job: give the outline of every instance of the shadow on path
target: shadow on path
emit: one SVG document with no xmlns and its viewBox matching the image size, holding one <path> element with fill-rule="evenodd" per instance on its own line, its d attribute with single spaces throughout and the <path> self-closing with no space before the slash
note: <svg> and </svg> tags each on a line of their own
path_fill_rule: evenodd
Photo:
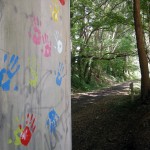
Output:
<svg viewBox="0 0 150 150">
<path fill-rule="evenodd" d="M 130 93 L 130 83 L 132 82 L 125 82 L 127 83 L 118 84 L 109 88 L 107 88 L 97 91 L 82 93 L 77 93 L 73 95 L 72 96 L 71 100 L 72 104 L 72 112 L 74 112 L 80 108 L 86 107 L 87 105 L 91 104 L 96 103 L 102 99 L 103 98 L 107 96 L 125 95 L 129 95 Z M 133 81 L 136 86 L 138 84 L 139 87 L 139 81 Z"/>
</svg>

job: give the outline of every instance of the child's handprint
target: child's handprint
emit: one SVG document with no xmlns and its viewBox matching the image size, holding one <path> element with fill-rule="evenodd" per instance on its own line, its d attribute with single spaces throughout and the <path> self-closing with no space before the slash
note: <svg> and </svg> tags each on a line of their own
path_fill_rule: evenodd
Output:
<svg viewBox="0 0 150 150">
<path fill-rule="evenodd" d="M 41 44 L 41 33 L 40 29 L 41 23 L 38 18 L 39 17 L 33 17 L 33 22 L 32 31 L 29 32 L 29 37 L 32 38 L 32 39 L 34 43 L 34 44 L 39 45 Z"/>
<path fill-rule="evenodd" d="M 13 143 L 17 146 L 21 145 L 21 142 L 20 135 L 23 130 L 21 125 L 20 124 L 16 130 L 15 129 L 13 133 L 14 135 L 15 140 L 14 138 L 14 140 L 10 138 L 8 140 L 8 144 L 12 144 Z M 18 117 L 17 116 L 15 122 L 20 122 Z"/>
<path fill-rule="evenodd" d="M 52 18 L 54 21 L 58 21 L 59 8 L 58 1 L 56 0 L 52 0 L 52 6 L 50 6 L 50 9 L 52 9 Z"/>
<path fill-rule="evenodd" d="M 21 142 L 24 146 L 27 146 L 31 139 L 32 135 L 32 132 L 33 134 L 36 127 L 34 124 L 35 122 L 35 117 L 34 119 L 33 114 L 31 115 L 32 114 L 27 114 L 26 126 L 20 136 Z"/>
<path fill-rule="evenodd" d="M 10 84 L 12 80 L 12 79 L 16 74 L 19 70 L 20 69 L 20 65 L 18 65 L 16 66 L 17 63 L 19 58 L 18 56 L 12 55 L 9 62 L 7 69 L 5 68 L 4 67 L 1 71 L 0 69 L 0 88 L 1 86 L 3 90 L 6 91 L 10 90 Z M 4 56 L 4 63 L 5 63 L 8 57 L 8 56 L 6 53 Z M 5 74 L 6 76 L 5 81 L 3 81 L 4 77 Z M 13 88 L 16 89 L 16 88 L 17 87 Z"/>
<path fill-rule="evenodd" d="M 62 53 L 63 49 L 63 44 L 61 40 L 59 39 L 59 35 L 60 36 L 58 31 L 56 31 L 55 34 L 55 39 L 57 43 L 57 46 L 54 46 L 55 50 L 56 48 L 59 54 Z"/>
<path fill-rule="evenodd" d="M 21 145 L 20 135 L 23 130 L 22 131 L 21 127 L 18 127 L 14 132 L 15 139 L 14 143 L 16 146 Z"/>
<path fill-rule="evenodd" d="M 33 87 L 35 88 L 38 82 L 38 76 L 36 71 L 31 67 L 30 68 L 30 72 L 33 78 L 32 80 L 29 80 L 29 84 Z"/>
<path fill-rule="evenodd" d="M 62 62 L 61 64 L 59 61 L 59 66 L 57 74 L 55 71 L 56 79 L 56 83 L 59 87 L 61 85 L 63 77 L 66 75 L 64 74 L 63 76 L 62 74 L 64 70 L 64 66 Z"/>
<path fill-rule="evenodd" d="M 23 130 L 19 127 L 14 131 L 14 135 L 15 139 L 14 144 L 17 146 L 21 145 L 20 135 Z M 13 142 L 12 139 L 9 139 L 8 142 L 8 144 L 11 144 Z"/>
<path fill-rule="evenodd" d="M 55 128 L 56 128 L 59 117 L 55 110 L 54 111 L 54 107 L 49 113 L 48 115 L 48 119 L 46 123 L 47 125 L 48 127 L 49 125 L 50 132 L 53 133 L 55 132 Z"/>
<path fill-rule="evenodd" d="M 33 78 L 29 80 L 29 82 L 30 86 L 34 87 L 35 89 L 38 83 L 38 76 L 37 72 L 35 68 L 36 68 L 36 61 L 35 57 L 30 58 L 32 59 L 29 58 L 28 62 L 30 73 L 32 77 Z"/>
<path fill-rule="evenodd" d="M 58 21 L 58 17 L 59 9 L 56 7 L 55 6 L 52 12 L 52 18 L 54 21 Z"/>
<path fill-rule="evenodd" d="M 48 39 L 48 35 L 45 33 L 46 34 L 42 35 L 43 43 L 44 45 L 42 49 L 42 52 L 45 57 L 47 57 L 51 56 L 51 43 Z"/>
<path fill-rule="evenodd" d="M 51 56 L 51 43 L 48 38 L 49 38 L 47 34 L 45 33 L 43 34 L 40 29 L 41 25 L 41 21 L 38 19 L 39 18 L 34 16 L 32 22 L 33 20 L 32 24 L 33 22 L 31 30 L 29 33 L 29 36 L 32 40 L 35 45 L 40 46 L 42 43 L 42 47 L 41 50 L 44 56 L 47 57 Z"/>
<path fill-rule="evenodd" d="M 65 0 L 59 0 L 62 5 L 65 5 Z"/>
</svg>

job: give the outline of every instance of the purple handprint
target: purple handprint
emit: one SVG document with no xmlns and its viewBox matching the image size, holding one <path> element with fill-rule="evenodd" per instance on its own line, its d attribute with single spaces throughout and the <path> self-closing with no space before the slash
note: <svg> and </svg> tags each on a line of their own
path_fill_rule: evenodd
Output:
<svg viewBox="0 0 150 150">
<path fill-rule="evenodd" d="M 0 88 L 1 86 L 4 91 L 9 91 L 10 89 L 10 84 L 12 80 L 12 79 L 16 74 L 19 70 L 20 69 L 20 65 L 18 65 L 16 66 L 17 63 L 19 58 L 18 56 L 12 55 L 11 57 L 8 65 L 7 68 L 4 68 L 0 70 Z M 4 56 L 4 63 L 5 63 L 8 57 L 8 56 L 6 53 Z M 14 90 L 18 89 L 17 85 L 16 87 L 15 85 Z M 5 76 L 5 80 L 4 78 Z"/>
<path fill-rule="evenodd" d="M 57 73 L 57 75 L 55 71 L 56 77 L 56 83 L 59 87 L 61 85 L 62 81 L 62 80 L 65 75 L 62 75 L 63 71 L 64 71 L 64 67 L 63 63 L 60 63 L 59 61 L 59 68 Z"/>
</svg>

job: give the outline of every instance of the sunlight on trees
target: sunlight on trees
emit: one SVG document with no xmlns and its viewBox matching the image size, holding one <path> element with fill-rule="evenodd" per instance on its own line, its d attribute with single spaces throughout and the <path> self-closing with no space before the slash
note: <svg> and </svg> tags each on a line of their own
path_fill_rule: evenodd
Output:
<svg viewBox="0 0 150 150">
<path fill-rule="evenodd" d="M 116 0 L 111 1 L 109 0 L 93 0 L 75 0 L 71 2 L 71 37 L 73 46 L 72 51 L 72 55 L 71 59 L 72 63 L 72 87 L 77 89 L 90 90 L 91 87 L 94 88 L 107 85 L 112 84 L 117 81 L 122 81 L 140 78 L 138 56 L 137 58 L 138 53 L 137 53 L 135 33 L 134 28 L 133 9 L 133 5 L 132 1 Z M 149 38 L 150 38 L 149 16 L 149 12 L 150 8 L 144 5 L 146 3 L 150 4 L 146 0 L 142 0 L 142 11 L 144 31 L 145 43 L 147 52 L 147 56 L 150 63 L 150 56 L 149 48 L 150 42 Z"/>
</svg>

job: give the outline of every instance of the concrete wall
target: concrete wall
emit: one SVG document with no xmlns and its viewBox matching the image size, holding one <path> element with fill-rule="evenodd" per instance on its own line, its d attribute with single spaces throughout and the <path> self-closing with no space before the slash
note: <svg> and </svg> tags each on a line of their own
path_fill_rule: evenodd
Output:
<svg viewBox="0 0 150 150">
<path fill-rule="evenodd" d="M 71 115 L 70 86 L 70 43 L 69 0 L 0 0 L 0 150 L 71 150 Z"/>
</svg>

